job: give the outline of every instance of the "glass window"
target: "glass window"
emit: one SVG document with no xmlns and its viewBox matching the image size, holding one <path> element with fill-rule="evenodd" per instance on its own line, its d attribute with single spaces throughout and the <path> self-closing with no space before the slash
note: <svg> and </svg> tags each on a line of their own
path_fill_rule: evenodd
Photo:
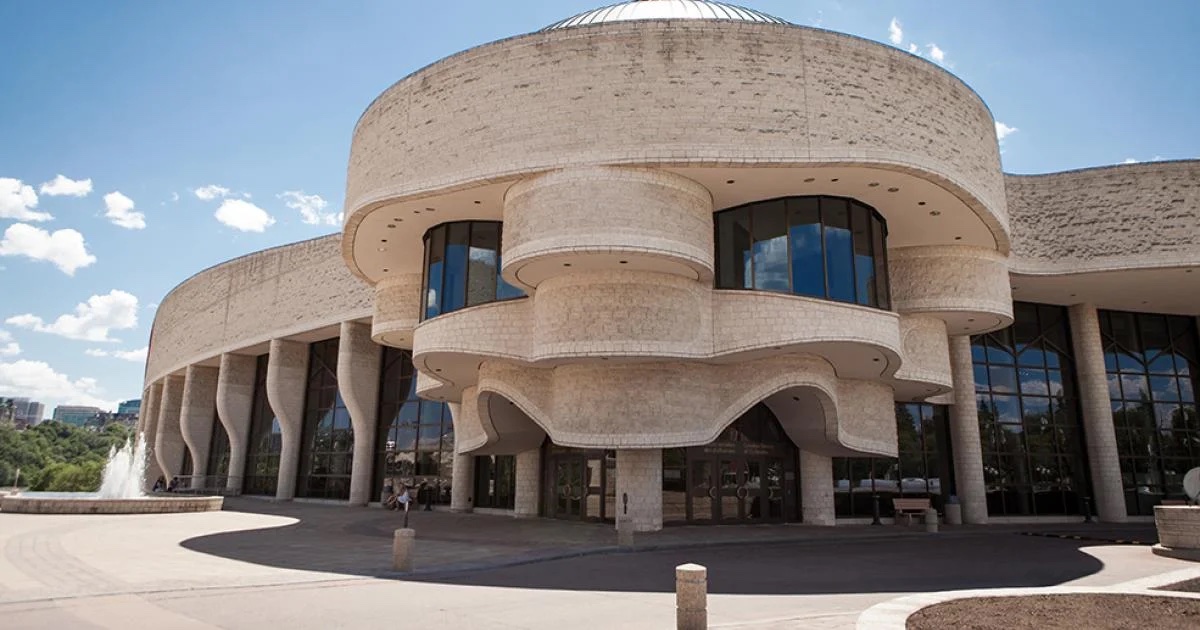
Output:
<svg viewBox="0 0 1200 630">
<path fill-rule="evenodd" d="M 296 485 L 297 496 L 315 498 L 348 499 L 350 470 L 353 451 L 353 432 L 350 425 L 349 413 L 338 390 L 337 373 L 337 359 L 339 339 L 335 338 L 311 344 L 307 388 L 307 400 L 301 436 L 300 468 Z"/>
<path fill-rule="evenodd" d="M 1200 465 L 1200 453 L 1192 445 L 1200 444 L 1200 429 L 1197 425 L 1193 397 L 1195 358 L 1197 354 L 1195 324 L 1191 319 L 1154 314 L 1100 311 L 1102 343 L 1106 349 L 1106 369 L 1118 438 L 1117 442 L 1128 514 L 1133 515 L 1152 515 L 1154 506 L 1164 499 L 1184 498 L 1178 486 L 1177 473 Z"/>
<path fill-rule="evenodd" d="M 272 495 L 276 493 L 279 462 L 282 445 L 280 425 L 269 405 L 266 393 L 266 379 L 269 356 L 264 354 L 257 359 L 251 418 L 250 437 L 242 486 L 244 494 L 257 495 Z"/>
<path fill-rule="evenodd" d="M 856 201 L 837 197 L 793 197 L 753 203 L 717 213 L 715 219 L 717 258 L 716 286 L 723 289 L 750 289 L 785 292 L 885 308 L 889 307 L 886 261 L 886 227 L 881 217 L 871 208 Z"/>
<path fill-rule="evenodd" d="M 395 487 L 401 483 L 418 488 L 418 501 L 448 502 L 452 482 L 452 465 L 454 444 L 453 423 L 448 409 L 444 402 L 420 400 L 415 393 L 415 372 L 409 351 L 388 347 L 383 351 L 383 367 L 380 374 L 379 426 L 377 430 L 375 481 L 376 496 L 380 496 L 386 486 Z M 472 480 L 461 480 L 469 484 Z"/>
<path fill-rule="evenodd" d="M 435 226 L 425 233 L 425 261 L 423 277 L 424 299 L 423 320 L 466 307 L 525 296 L 522 291 L 506 282 L 500 275 L 502 228 L 501 222 L 487 221 L 460 221 Z"/>
<path fill-rule="evenodd" d="M 988 509 L 991 515 L 1080 514 L 1085 490 L 1073 476 L 1073 471 L 1082 469 L 1083 455 L 1072 383 L 1070 339 L 1064 307 L 1016 302 L 1014 306 L 1014 324 L 1008 328 L 972 338 L 975 373 L 989 376 L 985 382 L 976 382 Z"/>
</svg>

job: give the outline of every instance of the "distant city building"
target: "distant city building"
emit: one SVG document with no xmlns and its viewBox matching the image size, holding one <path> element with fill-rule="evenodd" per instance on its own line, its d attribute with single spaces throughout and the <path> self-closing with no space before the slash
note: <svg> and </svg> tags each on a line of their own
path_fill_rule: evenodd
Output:
<svg viewBox="0 0 1200 630">
<path fill-rule="evenodd" d="M 131 415 L 136 416 L 139 414 L 141 403 L 141 399 L 133 399 L 135 400 L 130 400 L 119 403 L 117 411 L 117 415 Z"/>
<path fill-rule="evenodd" d="M 31 400 L 28 398 L 13 398 L 14 403 L 15 419 L 16 420 L 25 422 L 27 426 L 32 426 L 38 424 L 44 419 L 45 407 L 43 403 Z"/>
<path fill-rule="evenodd" d="M 60 405 L 55 408 L 53 415 L 53 420 L 55 421 L 82 427 L 89 423 L 94 424 L 98 414 L 104 413 L 100 408 L 89 406 L 70 406 Z"/>
</svg>

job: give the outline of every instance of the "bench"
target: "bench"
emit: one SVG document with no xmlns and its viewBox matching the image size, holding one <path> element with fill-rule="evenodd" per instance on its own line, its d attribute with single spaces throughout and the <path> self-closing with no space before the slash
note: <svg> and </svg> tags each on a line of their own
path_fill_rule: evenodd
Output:
<svg viewBox="0 0 1200 630">
<path fill-rule="evenodd" d="M 898 524 L 903 516 L 906 525 L 911 525 L 914 516 L 920 516 L 924 520 L 925 511 L 931 508 L 930 498 L 893 498 L 892 501 L 895 514 L 895 519 Z"/>
</svg>

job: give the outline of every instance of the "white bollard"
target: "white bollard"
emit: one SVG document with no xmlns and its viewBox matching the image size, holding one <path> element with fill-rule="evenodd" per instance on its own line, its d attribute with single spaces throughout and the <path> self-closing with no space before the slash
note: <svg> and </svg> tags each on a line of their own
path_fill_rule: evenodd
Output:
<svg viewBox="0 0 1200 630">
<path fill-rule="evenodd" d="M 924 511 L 924 517 L 925 531 L 929 533 L 938 533 L 938 514 L 936 509 L 930 508 Z"/>
<path fill-rule="evenodd" d="M 707 569 L 703 566 L 690 563 L 677 566 L 676 571 L 677 630 L 703 630 L 707 628 Z"/>
<path fill-rule="evenodd" d="M 393 568 L 398 571 L 409 572 L 413 570 L 414 562 L 415 530 L 407 528 L 403 528 L 395 530 L 393 544 Z"/>
</svg>

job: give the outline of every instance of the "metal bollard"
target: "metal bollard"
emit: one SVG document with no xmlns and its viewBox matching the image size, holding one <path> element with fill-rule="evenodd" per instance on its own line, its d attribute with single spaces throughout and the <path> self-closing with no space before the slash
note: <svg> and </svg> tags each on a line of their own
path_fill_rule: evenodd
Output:
<svg viewBox="0 0 1200 630">
<path fill-rule="evenodd" d="M 395 530 L 393 544 L 393 568 L 398 571 L 407 572 L 411 572 L 414 566 L 415 530 L 406 528 Z"/>
<path fill-rule="evenodd" d="M 929 533 L 938 533 L 938 514 L 936 509 L 930 508 L 924 511 L 924 517 L 925 531 Z"/>
<path fill-rule="evenodd" d="M 707 628 L 707 570 L 704 566 L 690 563 L 676 566 L 677 630 L 703 630 Z"/>
</svg>

